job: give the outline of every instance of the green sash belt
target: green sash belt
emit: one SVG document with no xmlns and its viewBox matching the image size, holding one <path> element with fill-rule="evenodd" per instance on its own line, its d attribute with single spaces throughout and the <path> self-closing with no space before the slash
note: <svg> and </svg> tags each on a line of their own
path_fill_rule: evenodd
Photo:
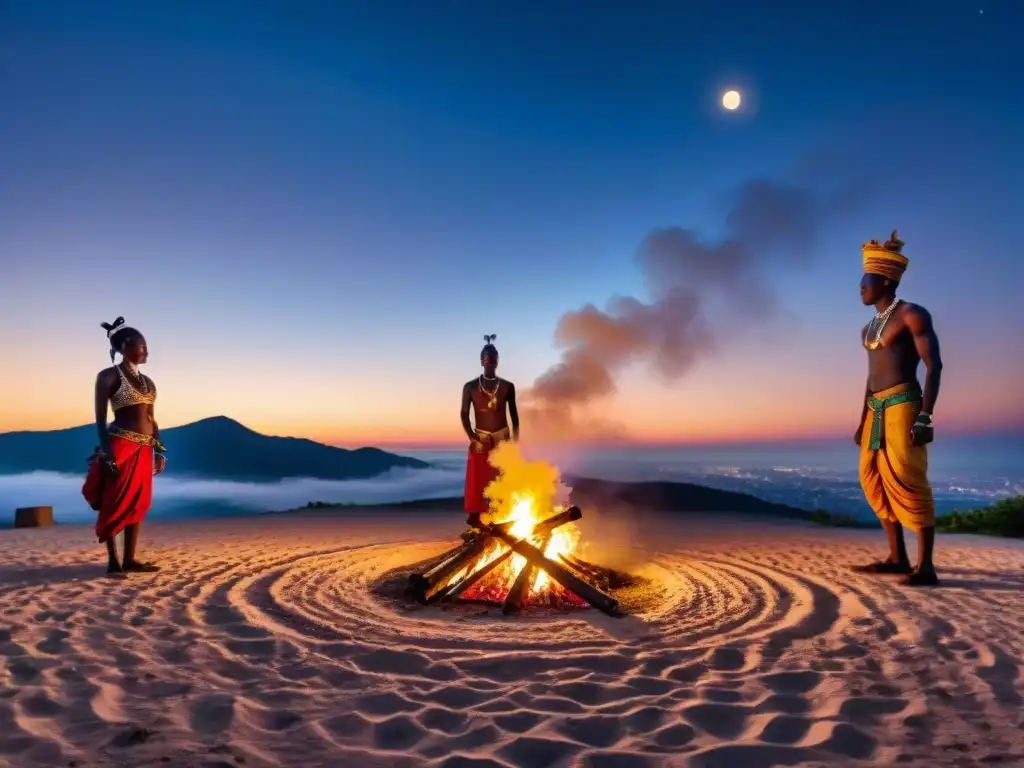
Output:
<svg viewBox="0 0 1024 768">
<path fill-rule="evenodd" d="M 883 399 L 872 397 L 868 398 L 868 405 L 873 413 L 869 445 L 870 450 L 877 450 L 881 448 L 884 411 L 890 407 L 906 403 L 919 402 L 922 398 L 922 392 L 914 390 L 909 390 L 891 395 Z"/>
</svg>

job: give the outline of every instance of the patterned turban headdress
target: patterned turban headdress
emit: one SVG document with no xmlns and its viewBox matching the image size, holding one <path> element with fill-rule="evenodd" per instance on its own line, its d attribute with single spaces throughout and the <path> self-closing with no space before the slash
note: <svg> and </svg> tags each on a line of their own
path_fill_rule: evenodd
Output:
<svg viewBox="0 0 1024 768">
<path fill-rule="evenodd" d="M 892 281 L 899 282 L 907 268 L 910 260 L 901 252 L 905 243 L 898 236 L 898 230 L 894 229 L 889 240 L 882 245 L 876 240 L 872 240 L 862 245 L 864 273 L 880 275 Z"/>
</svg>

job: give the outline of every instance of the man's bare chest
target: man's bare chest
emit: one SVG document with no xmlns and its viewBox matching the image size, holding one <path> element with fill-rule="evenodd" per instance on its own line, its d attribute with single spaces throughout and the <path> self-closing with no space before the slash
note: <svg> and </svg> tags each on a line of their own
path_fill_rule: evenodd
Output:
<svg viewBox="0 0 1024 768">
<path fill-rule="evenodd" d="M 504 406 L 507 399 L 507 384 L 502 380 L 498 379 L 492 382 L 484 380 L 479 381 L 473 393 L 472 400 L 476 412 L 499 412 Z"/>
</svg>

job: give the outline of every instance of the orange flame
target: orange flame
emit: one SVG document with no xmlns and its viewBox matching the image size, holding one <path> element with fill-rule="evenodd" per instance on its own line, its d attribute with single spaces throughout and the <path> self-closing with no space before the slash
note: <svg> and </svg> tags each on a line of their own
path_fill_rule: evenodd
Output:
<svg viewBox="0 0 1024 768">
<path fill-rule="evenodd" d="M 509 531 L 512 536 L 528 540 L 543 551 L 546 557 L 552 559 L 575 552 L 579 538 L 579 530 L 573 522 L 551 532 L 546 545 L 540 536 L 534 534 L 534 528 L 542 521 L 562 511 L 565 507 L 557 502 L 560 486 L 560 474 L 556 467 L 544 461 L 530 461 L 525 458 L 517 444 L 506 442 L 497 447 L 489 456 L 490 463 L 499 470 L 499 476 L 486 487 L 485 492 L 490 501 L 490 511 L 484 518 L 485 523 L 511 523 Z M 523 556 L 514 553 L 487 581 L 497 581 L 501 584 L 500 593 L 506 594 L 528 562 Z M 453 583 L 489 564 L 507 549 L 504 544 L 495 542 L 475 563 L 452 578 Z M 531 598 L 543 593 L 555 586 L 545 572 L 536 569 L 530 587 Z"/>
</svg>

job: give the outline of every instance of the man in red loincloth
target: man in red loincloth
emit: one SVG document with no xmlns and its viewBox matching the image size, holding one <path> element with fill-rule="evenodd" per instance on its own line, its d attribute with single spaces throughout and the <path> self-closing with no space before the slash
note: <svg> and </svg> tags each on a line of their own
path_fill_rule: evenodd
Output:
<svg viewBox="0 0 1024 768">
<path fill-rule="evenodd" d="M 485 335 L 485 345 L 479 354 L 483 373 L 464 385 L 460 413 L 463 428 L 470 442 L 467 462 L 464 503 L 470 525 L 477 528 L 481 523 L 481 515 L 488 511 L 489 504 L 484 492 L 489 483 L 497 477 L 498 472 L 489 462 L 490 452 L 500 443 L 509 439 L 519 440 L 519 423 L 514 384 L 496 376 L 499 354 L 493 343 L 497 335 Z M 473 423 L 470 419 L 470 405 L 473 409 Z"/>
</svg>

